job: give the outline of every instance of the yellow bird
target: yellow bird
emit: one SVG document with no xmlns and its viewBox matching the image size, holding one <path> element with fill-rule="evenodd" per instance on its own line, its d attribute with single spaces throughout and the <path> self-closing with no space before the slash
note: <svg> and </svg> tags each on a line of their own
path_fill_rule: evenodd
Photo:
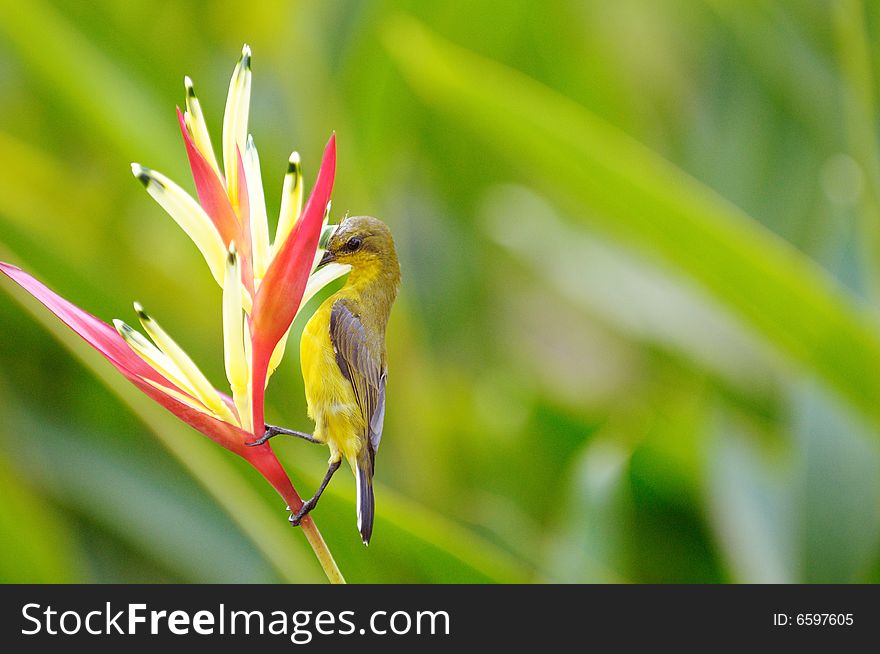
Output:
<svg viewBox="0 0 880 654">
<path fill-rule="evenodd" d="M 384 223 L 371 216 L 346 217 L 331 238 L 320 265 L 332 262 L 351 265 L 351 269 L 344 287 L 323 303 L 305 326 L 301 341 L 301 364 L 309 417 L 316 423 L 313 435 L 268 425 L 265 434 L 252 445 L 258 445 L 278 434 L 293 435 L 315 443 L 326 443 L 330 450 L 329 468 L 317 491 L 290 520 L 295 527 L 315 505 L 344 457 L 357 478 L 357 508 L 358 526 L 364 545 L 370 542 L 374 517 L 374 498 L 372 486 L 376 453 L 381 440 L 385 408 L 385 393 L 387 372 L 385 339 L 386 325 L 400 282 L 400 270 L 391 232 Z"/>
</svg>

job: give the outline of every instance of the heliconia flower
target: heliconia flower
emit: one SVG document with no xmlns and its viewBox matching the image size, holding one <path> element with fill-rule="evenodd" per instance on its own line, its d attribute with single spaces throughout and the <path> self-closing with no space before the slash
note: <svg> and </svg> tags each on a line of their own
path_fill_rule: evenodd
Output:
<svg viewBox="0 0 880 654">
<path fill-rule="evenodd" d="M 186 353 L 137 302 L 134 307 L 144 334 L 117 319 L 112 327 L 65 300 L 19 268 L 0 262 L 0 270 L 43 304 L 98 351 L 134 385 L 192 427 L 250 462 L 294 508 L 301 502 L 268 442 L 255 448 L 246 446 L 264 433 L 264 396 L 266 384 L 282 357 L 291 324 L 302 307 L 322 288 L 348 271 L 348 267 L 333 263 L 315 270 L 333 226 L 327 226 L 336 161 L 335 134 L 327 143 L 314 187 L 303 207 L 303 177 L 299 154 L 292 152 L 283 185 L 281 207 L 275 238 L 271 244 L 258 153 L 247 130 L 251 82 L 251 51 L 245 45 L 230 82 L 223 124 L 221 171 L 191 79 L 185 77 L 186 111 L 176 110 L 199 201 L 165 176 L 138 163 L 132 164 L 132 171 L 162 208 L 172 217 L 196 245 L 222 291 L 222 318 L 225 368 L 230 394 L 218 391 Z"/>
</svg>

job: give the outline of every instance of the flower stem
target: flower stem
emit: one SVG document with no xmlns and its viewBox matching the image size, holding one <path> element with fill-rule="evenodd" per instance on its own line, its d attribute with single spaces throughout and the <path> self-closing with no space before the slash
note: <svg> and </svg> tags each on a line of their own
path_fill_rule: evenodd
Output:
<svg viewBox="0 0 880 654">
<path fill-rule="evenodd" d="M 317 526 L 311 516 L 307 515 L 302 520 L 300 525 L 324 572 L 331 584 L 345 584 L 346 582 Z M 284 479 L 287 483 L 287 490 L 275 486 L 278 491 L 288 504 L 294 514 L 304 504 L 285 474 Z"/>
<path fill-rule="evenodd" d="M 250 448 L 245 448 L 240 452 L 272 485 L 287 503 L 292 512 L 296 513 L 302 506 L 303 502 L 283 468 L 267 443 L 261 446 Z M 301 527 L 321 566 L 330 583 L 337 584 L 345 584 L 345 580 L 321 534 L 311 516 L 307 515 L 301 520 Z"/>
<path fill-rule="evenodd" d="M 323 538 L 321 534 L 310 515 L 302 518 L 301 527 L 305 535 L 321 565 L 330 583 L 335 584 L 345 584 L 346 582 Z"/>
</svg>

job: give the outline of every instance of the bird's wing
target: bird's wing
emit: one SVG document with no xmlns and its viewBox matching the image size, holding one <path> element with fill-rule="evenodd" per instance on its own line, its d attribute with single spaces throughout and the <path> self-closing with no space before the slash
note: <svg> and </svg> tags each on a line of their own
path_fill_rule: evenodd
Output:
<svg viewBox="0 0 880 654">
<path fill-rule="evenodd" d="M 344 301 L 337 301 L 331 309 L 330 324 L 330 336 L 338 366 L 343 375 L 351 382 L 357 402 L 367 425 L 371 462 L 373 462 L 381 439 L 385 408 L 386 371 L 379 357 L 370 351 L 365 328 L 361 321 L 348 307 Z"/>
</svg>

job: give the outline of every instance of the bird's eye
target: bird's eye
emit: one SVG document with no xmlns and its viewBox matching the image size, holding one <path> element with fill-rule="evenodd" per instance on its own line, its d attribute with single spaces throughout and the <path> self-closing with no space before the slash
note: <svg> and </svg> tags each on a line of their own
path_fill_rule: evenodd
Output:
<svg viewBox="0 0 880 654">
<path fill-rule="evenodd" d="M 361 247 L 362 242 L 359 237 L 352 237 L 347 241 L 346 246 L 348 250 L 353 252 L 357 250 Z"/>
</svg>

